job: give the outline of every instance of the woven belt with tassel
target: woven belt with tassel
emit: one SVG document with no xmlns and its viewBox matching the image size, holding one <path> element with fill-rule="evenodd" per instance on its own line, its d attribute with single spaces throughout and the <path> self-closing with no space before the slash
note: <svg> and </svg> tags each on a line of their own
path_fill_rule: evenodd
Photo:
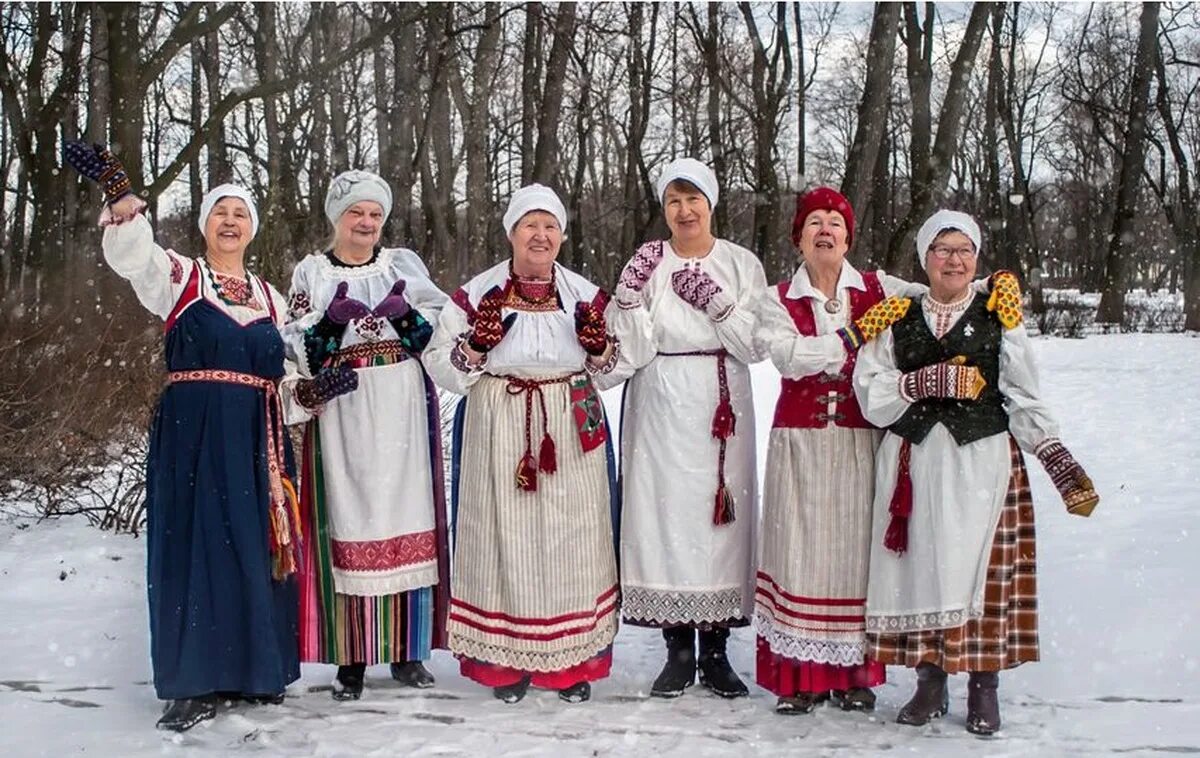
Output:
<svg viewBox="0 0 1200 758">
<path fill-rule="evenodd" d="M 537 477 L 539 470 L 548 475 L 556 472 L 557 468 L 555 443 L 548 430 L 548 418 L 545 399 L 542 388 L 549 385 L 568 383 L 577 374 L 572 374 L 561 377 L 540 379 L 531 379 L 509 376 L 497 377 L 507 381 L 506 391 L 511 395 L 524 394 L 525 406 L 524 428 L 525 444 L 524 454 L 518 463 L 515 474 L 516 486 L 522 490 L 532 492 L 537 491 Z M 537 459 L 532 454 L 533 399 L 536 394 L 541 409 L 543 434 Z"/>
<path fill-rule="evenodd" d="M 264 391 L 265 416 L 267 428 L 267 457 L 270 493 L 269 520 L 273 578 L 281 580 L 296 571 L 298 550 L 301 539 L 297 498 L 293 485 L 284 475 L 284 435 L 282 407 L 275 381 L 254 375 L 224 370 L 186 370 L 167 373 L 168 384 L 191 382 L 216 382 L 250 387 Z"/>
<path fill-rule="evenodd" d="M 735 506 L 733 498 L 727 487 L 725 477 L 725 461 L 727 449 L 727 440 L 735 434 L 736 424 L 736 416 L 732 408 L 727 377 L 726 363 L 728 354 L 724 349 L 713 350 L 680 352 L 659 352 L 658 356 L 675 357 L 710 356 L 716 358 L 719 396 L 711 427 L 712 436 L 719 441 L 718 470 L 718 486 L 714 500 L 713 523 L 718 526 L 731 523 L 735 520 Z"/>
</svg>

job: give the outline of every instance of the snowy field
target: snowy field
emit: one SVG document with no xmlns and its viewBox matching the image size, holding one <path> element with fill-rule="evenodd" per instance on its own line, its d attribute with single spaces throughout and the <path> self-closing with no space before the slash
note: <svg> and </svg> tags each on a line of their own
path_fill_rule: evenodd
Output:
<svg viewBox="0 0 1200 758">
<path fill-rule="evenodd" d="M 439 680 L 437 689 L 418 692 L 392 686 L 385 667 L 370 669 L 366 693 L 359 702 L 334 703 L 328 691 L 334 667 L 306 665 L 283 705 L 223 708 L 217 719 L 178 736 L 153 730 L 161 708 L 150 686 L 142 540 L 99 532 L 77 521 L 36 524 L 0 506 L 0 756 L 310 755 L 315 756 L 587 756 L 960 755 L 1200 754 L 1200 473 L 1200 387 L 1200 340 L 1184 335 L 1112 335 L 1079 340 L 1037 339 L 1044 392 L 1062 423 L 1064 440 L 1093 477 L 1104 500 L 1090 520 L 1068 516 L 1036 460 L 1030 467 L 1038 520 L 1042 661 L 1001 675 L 1003 730 L 998 738 L 975 738 L 964 732 L 965 676 L 951 678 L 951 715 L 924 728 L 901 727 L 892 722 L 914 682 L 910 672 L 892 668 L 873 716 L 820 708 L 813 716 L 780 717 L 771 713 L 775 697 L 751 684 L 752 697 L 726 702 L 695 688 L 675 701 L 648 698 L 648 687 L 662 663 L 663 645 L 657 631 L 625 627 L 617 638 L 613 677 L 595 684 L 593 702 L 568 706 L 552 692 L 533 691 L 520 705 L 501 705 L 488 691 L 458 677 L 452 657 L 436 652 L 430 667 Z M 760 451 L 764 451 L 778 377 L 768 365 L 756 366 Z M 748 683 L 754 682 L 752 630 L 736 630 L 729 646 L 734 666 Z"/>
</svg>

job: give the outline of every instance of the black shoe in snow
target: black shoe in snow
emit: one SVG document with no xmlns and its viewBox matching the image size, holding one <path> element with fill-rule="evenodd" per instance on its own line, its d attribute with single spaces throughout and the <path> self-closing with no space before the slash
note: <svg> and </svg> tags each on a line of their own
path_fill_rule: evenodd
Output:
<svg viewBox="0 0 1200 758">
<path fill-rule="evenodd" d="M 922 663 L 917 666 L 918 682 L 914 695 L 901 709 L 896 719 L 897 723 L 916 726 L 922 726 L 932 720 L 948 713 L 948 698 L 947 675 L 943 669 L 931 663 Z"/>
<path fill-rule="evenodd" d="M 734 698 L 748 696 L 749 692 L 747 687 L 732 669 L 726 656 L 726 642 L 730 634 L 728 628 L 715 628 L 699 632 L 699 651 L 698 666 L 700 683 L 719 696 L 725 698 Z"/>
<path fill-rule="evenodd" d="M 564 701 L 570 703 L 580 703 L 588 701 L 591 695 L 591 688 L 590 683 L 585 680 L 565 689 L 559 691 L 559 698 Z"/>
<path fill-rule="evenodd" d="M 662 633 L 667 645 L 667 661 L 652 685 L 650 694 L 655 697 L 672 698 L 681 696 L 687 688 L 694 684 L 696 676 L 695 631 L 692 627 L 682 626 L 663 629 Z"/>
<path fill-rule="evenodd" d="M 253 705 L 278 705 L 283 704 L 285 697 L 285 693 L 277 693 L 275 694 L 242 694 L 241 699 L 246 702 Z"/>
<path fill-rule="evenodd" d="M 340 665 L 333 684 L 332 698 L 339 701 L 358 700 L 363 692 L 366 664 Z"/>
<path fill-rule="evenodd" d="M 1001 722 L 998 699 L 998 672 L 972 672 L 969 677 L 968 690 L 966 728 L 969 733 L 989 737 L 999 731 Z"/>
<path fill-rule="evenodd" d="M 513 684 L 493 688 L 493 693 L 496 698 L 507 704 L 514 704 L 519 702 L 526 696 L 531 681 L 531 677 L 526 675 L 519 681 Z"/>
<path fill-rule="evenodd" d="M 832 698 L 842 711 L 855 711 L 870 712 L 874 710 L 876 701 L 876 696 L 870 688 L 862 687 L 853 687 L 847 690 L 836 690 L 832 692 Z"/>
<path fill-rule="evenodd" d="M 793 696 L 778 697 L 775 712 L 780 715 L 798 715 L 812 713 L 818 705 L 829 699 L 829 694 L 825 692 L 816 693 L 800 692 Z"/>
<path fill-rule="evenodd" d="M 156 725 L 157 729 L 179 732 L 185 732 L 202 721 L 215 718 L 217 708 L 216 697 L 212 695 L 202 697 L 179 699 L 171 701 Z"/>
<path fill-rule="evenodd" d="M 410 661 L 406 662 L 391 662 L 390 669 L 392 678 L 404 686 L 419 688 L 432 688 L 435 684 L 435 678 L 423 665 L 421 661 Z"/>
</svg>

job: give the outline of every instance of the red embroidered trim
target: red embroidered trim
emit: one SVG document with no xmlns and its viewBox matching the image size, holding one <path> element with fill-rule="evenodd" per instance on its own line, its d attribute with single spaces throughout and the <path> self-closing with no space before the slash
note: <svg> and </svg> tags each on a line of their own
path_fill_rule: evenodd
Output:
<svg viewBox="0 0 1200 758">
<path fill-rule="evenodd" d="M 168 257 L 170 261 L 171 269 L 170 277 L 173 284 L 180 284 L 183 280 L 183 268 L 182 264 L 175 256 L 168 253 Z"/>
<path fill-rule="evenodd" d="M 436 534 L 434 530 L 429 531 L 403 535 L 385 540 L 363 541 L 332 541 L 333 565 L 339 569 L 349 571 L 382 571 L 436 560 Z"/>
</svg>

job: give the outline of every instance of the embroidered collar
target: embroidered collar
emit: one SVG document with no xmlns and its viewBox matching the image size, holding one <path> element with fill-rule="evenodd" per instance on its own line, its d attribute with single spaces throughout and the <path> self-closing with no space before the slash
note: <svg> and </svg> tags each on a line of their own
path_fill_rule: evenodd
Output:
<svg viewBox="0 0 1200 758">
<path fill-rule="evenodd" d="M 787 295 L 787 299 L 800 299 L 804 297 L 810 297 L 822 302 L 828 298 L 812 285 L 806 265 L 802 263 L 792 278 Z M 861 273 L 844 259 L 835 290 L 839 293 L 843 290 L 851 288 L 866 291 L 866 286 Z"/>
<path fill-rule="evenodd" d="M 965 311 L 972 301 L 975 294 L 972 288 L 968 288 L 967 292 L 963 297 L 956 301 L 949 303 L 943 303 L 935 300 L 932 295 L 928 295 L 922 299 L 922 305 L 923 309 L 930 313 L 937 315 L 947 315 Z"/>
</svg>

